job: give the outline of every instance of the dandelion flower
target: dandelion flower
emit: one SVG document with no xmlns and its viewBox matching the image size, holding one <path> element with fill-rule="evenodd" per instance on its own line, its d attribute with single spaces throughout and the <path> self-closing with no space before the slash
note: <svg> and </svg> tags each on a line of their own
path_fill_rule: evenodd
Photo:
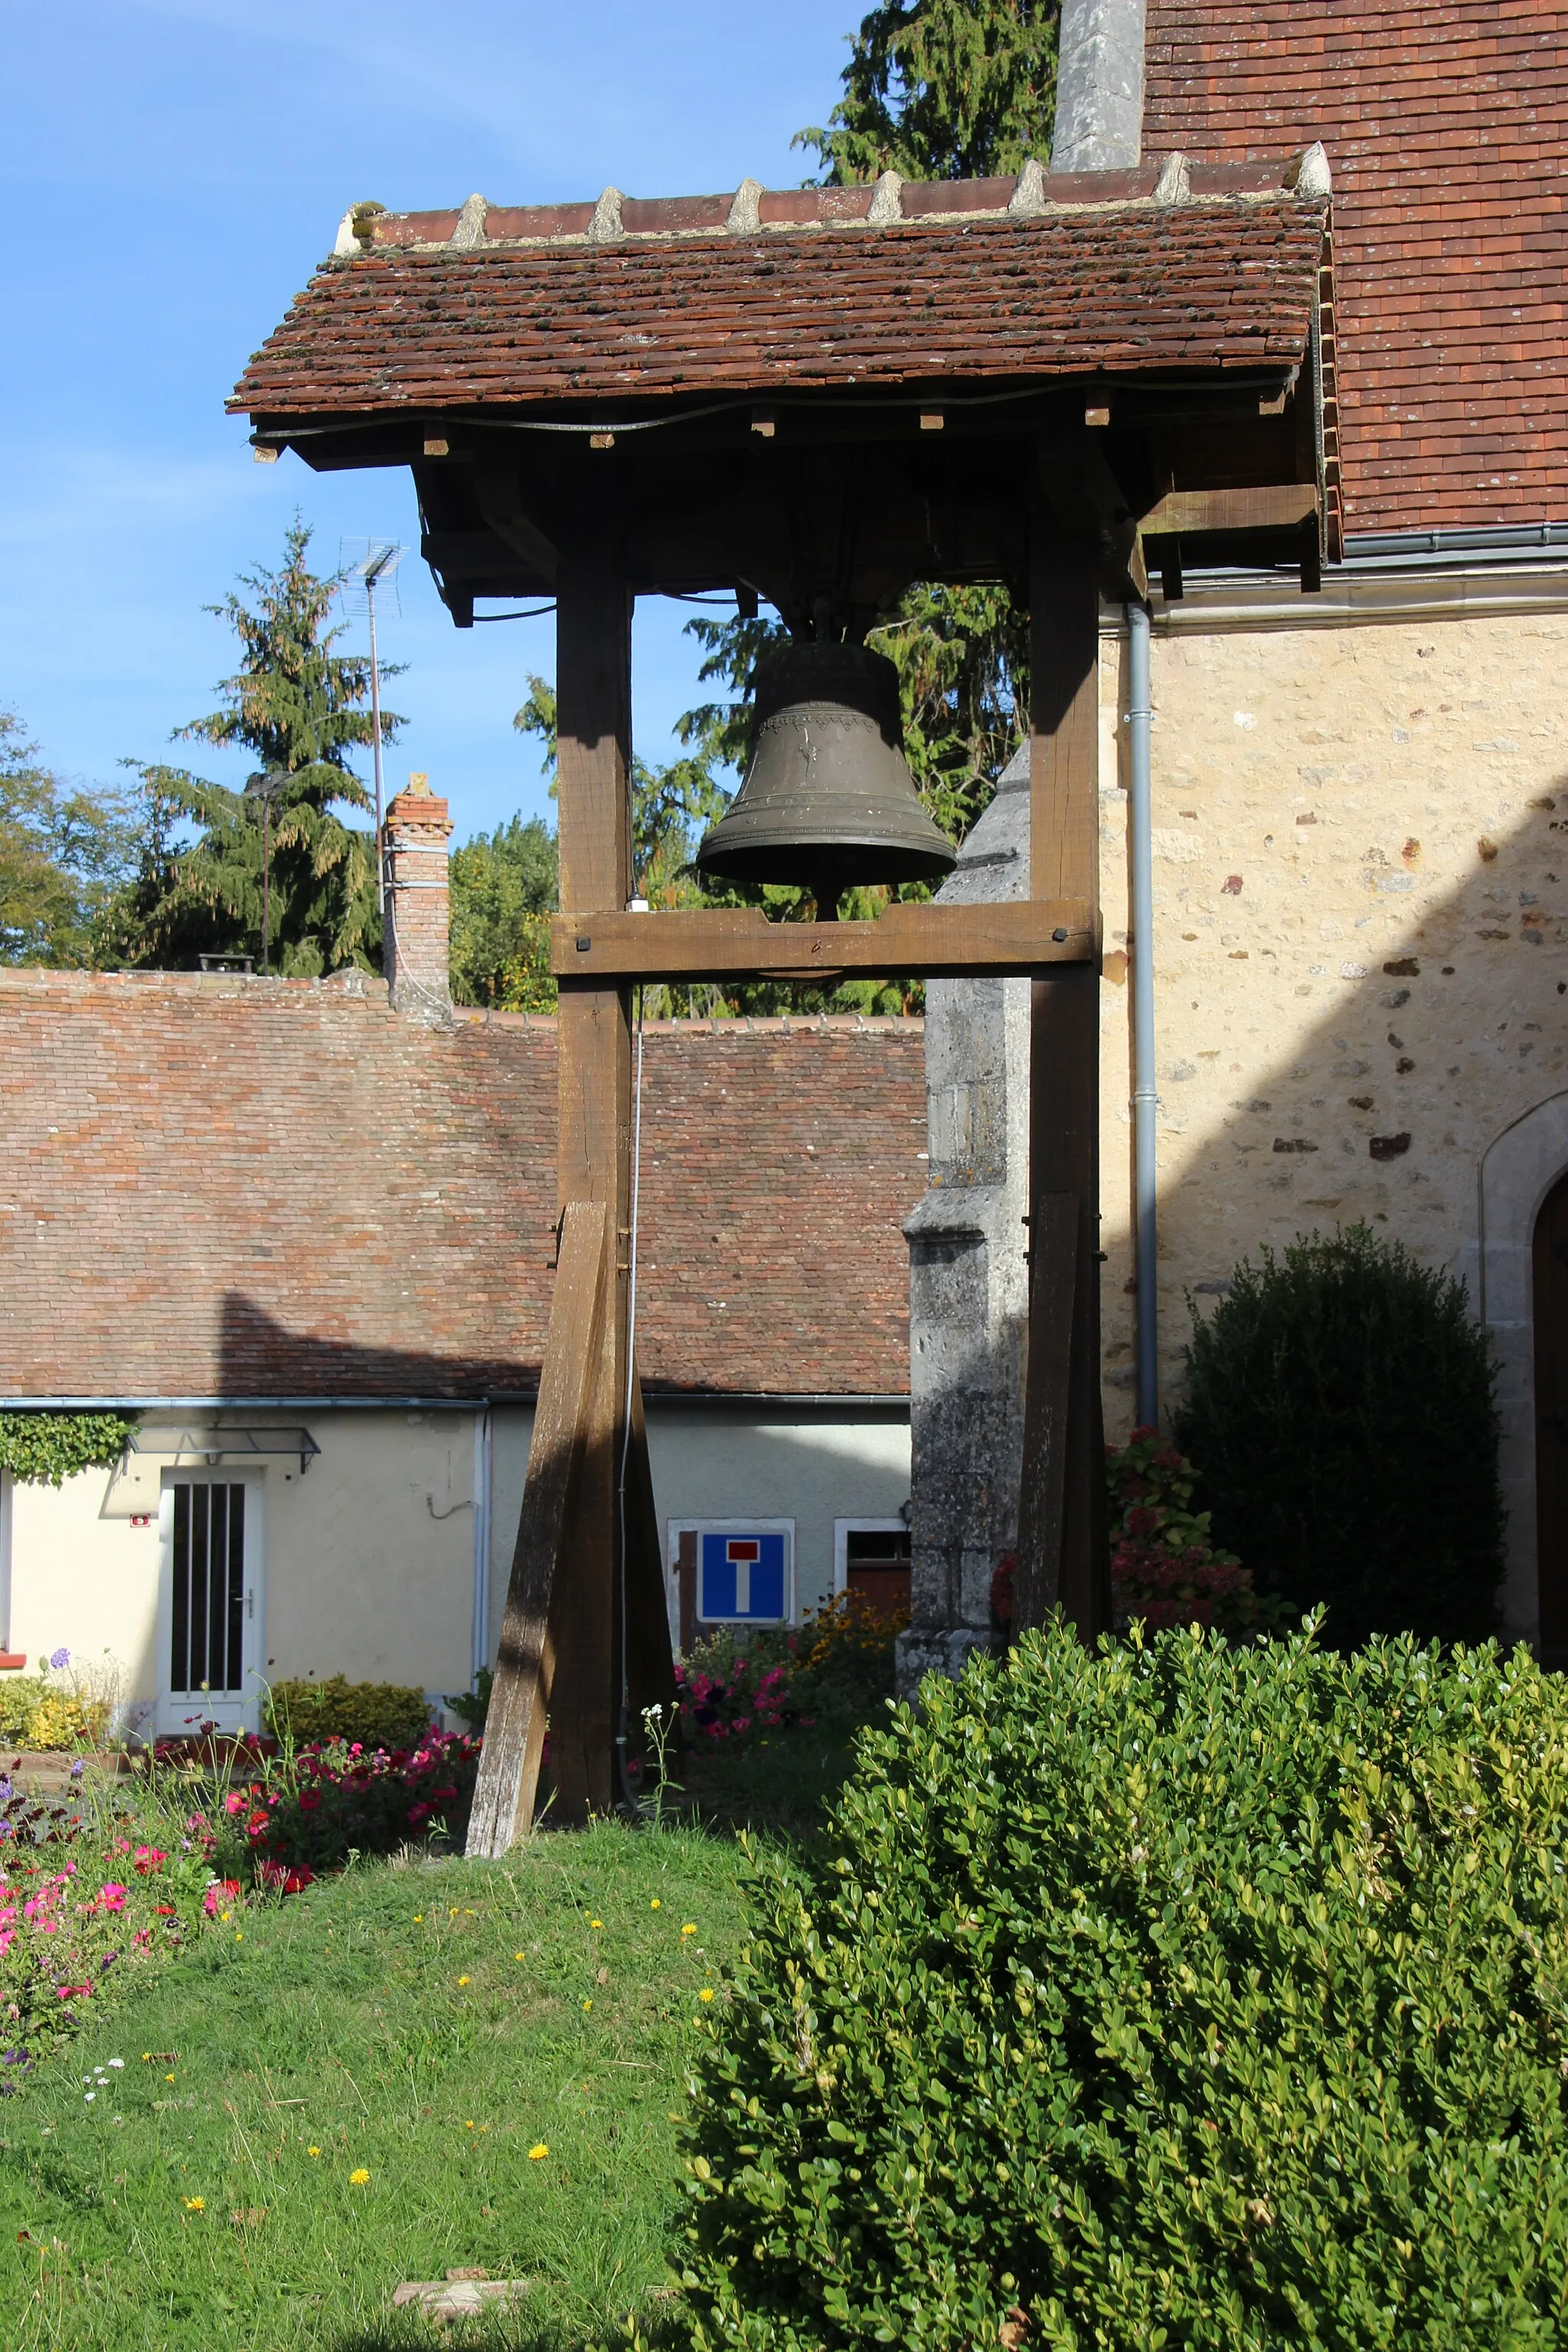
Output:
<svg viewBox="0 0 1568 2352">
<path fill-rule="evenodd" d="M 423 1915 L 414 1915 L 413 1919 L 413 1924 L 423 1924 Z"/>
<path fill-rule="evenodd" d="M 593 2005 L 592 1997 L 583 1999 L 582 2007 L 584 2012 L 590 2011 Z"/>
<path fill-rule="evenodd" d="M 705 1987 L 701 1990 L 699 1997 L 703 2003 L 710 2003 L 715 1997 L 711 1988 Z"/>
<path fill-rule="evenodd" d="M 194 2212 L 200 2212 L 205 2210 L 205 2199 L 199 2196 L 186 2198 L 184 2201 L 185 2210 Z"/>
<path fill-rule="evenodd" d="M 542 2142 L 534 2145 L 528 2152 L 530 2160 L 534 2161 L 542 2160 L 547 2158 L 550 2152 L 547 2144 Z"/>
<path fill-rule="evenodd" d="M 695 1923 L 685 1923 L 680 1930 L 683 1937 L 694 1936 L 698 1931 Z"/>
<path fill-rule="evenodd" d="M 308 2147 L 307 2153 L 308 2157 L 314 2158 L 319 2157 L 321 2153 L 320 2146 L 312 2144 Z"/>
<path fill-rule="evenodd" d="M 603 1921 L 595 1917 L 589 1920 L 590 1928 L 595 1930 L 602 1929 Z"/>
<path fill-rule="evenodd" d="M 468 2119 L 465 2123 L 465 2129 L 471 2131 L 476 2127 L 472 2119 Z"/>
<path fill-rule="evenodd" d="M 164 2075 L 164 2080 L 169 2083 L 173 2083 L 175 2079 L 174 2073 L 169 2073 Z"/>
<path fill-rule="evenodd" d="M 362 2186 L 367 2183 L 371 2176 L 367 2168 L 361 2167 L 352 2170 L 349 2177 L 351 2185 Z"/>
<path fill-rule="evenodd" d="M 459 1987 L 463 1987 L 468 1985 L 470 1981 L 470 1977 L 465 1974 L 460 1976 L 457 1981 Z"/>
<path fill-rule="evenodd" d="M 523 1952 L 520 1950 L 514 1953 L 514 1960 L 521 1962 L 525 1957 Z"/>
<path fill-rule="evenodd" d="M 650 1908 L 656 1910 L 662 1907 L 660 1898 L 656 1897 L 651 1899 L 650 1904 Z"/>
</svg>

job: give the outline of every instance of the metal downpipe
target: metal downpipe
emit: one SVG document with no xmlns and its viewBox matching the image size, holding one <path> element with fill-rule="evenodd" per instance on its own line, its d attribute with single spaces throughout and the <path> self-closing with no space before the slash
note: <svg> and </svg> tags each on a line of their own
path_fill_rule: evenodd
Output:
<svg viewBox="0 0 1568 2352">
<path fill-rule="evenodd" d="M 1132 902 L 1131 965 L 1134 1084 L 1133 1087 L 1134 1226 L 1136 1417 L 1139 1425 L 1155 1426 L 1159 1417 L 1157 1248 L 1156 1117 L 1159 1100 L 1155 1080 L 1153 914 L 1152 838 L 1150 614 L 1144 605 L 1131 602 L 1126 608 L 1129 635 L 1129 719 L 1131 761 L 1130 835 Z"/>
</svg>

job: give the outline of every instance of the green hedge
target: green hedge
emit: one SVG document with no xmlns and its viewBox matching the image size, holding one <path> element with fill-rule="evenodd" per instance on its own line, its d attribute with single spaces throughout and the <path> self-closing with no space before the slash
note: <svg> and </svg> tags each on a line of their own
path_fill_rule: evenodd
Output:
<svg viewBox="0 0 1568 2352">
<path fill-rule="evenodd" d="M 1293 2345 L 1336 2352 L 1543 2352 L 1568 2340 L 1568 1685 L 1493 1648 L 1447 1657 L 1401 1640 L 1349 1655 L 1317 1651 L 1308 1636 L 1241 1647 L 1182 1630 L 1090 1655 L 1056 1628 L 949 1685 L 932 1676 L 884 1732 L 867 1734 L 823 1863 L 759 1860 L 752 1946 L 700 2061 L 687 2136 L 692 2200 L 682 2256 L 695 2343 L 777 2352 L 876 2345 L 1250 2351 Z"/>
<path fill-rule="evenodd" d="M 416 1746 L 430 1725 L 431 1714 L 422 1688 L 378 1683 L 351 1683 L 342 1674 L 324 1679 L 289 1679 L 271 1685 L 266 1703 L 268 1728 L 300 1744 L 334 1739 L 394 1749 Z"/>
<path fill-rule="evenodd" d="M 1308 1239 L 1237 1267 L 1230 1294 L 1205 1320 L 1194 1314 L 1185 1395 L 1174 1423 L 1178 1444 L 1197 1465 L 1215 1542 L 1240 1556 L 1259 1592 L 1280 1595 L 1300 1612 L 1326 1605 L 1325 1640 L 1352 1648 L 1376 1633 L 1412 1632 L 1423 1639 L 1480 1641 L 1494 1628 L 1505 1519 L 1499 1475 L 1495 1373 L 1463 1286 L 1361 1224 Z"/>
<path fill-rule="evenodd" d="M 0 1412 L 0 1468 L 8 1469 L 18 1482 L 61 1485 L 67 1477 L 90 1467 L 110 1468 L 118 1462 L 139 1423 L 136 1417 L 107 1412 L 18 1410 Z"/>
</svg>

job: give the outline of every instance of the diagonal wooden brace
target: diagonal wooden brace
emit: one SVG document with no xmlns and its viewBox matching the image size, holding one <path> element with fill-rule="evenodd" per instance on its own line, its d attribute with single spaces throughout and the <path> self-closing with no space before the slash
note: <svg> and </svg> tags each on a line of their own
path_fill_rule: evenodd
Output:
<svg viewBox="0 0 1568 2352">
<path fill-rule="evenodd" d="M 556 1660 L 552 1618 L 559 1610 L 559 1569 L 572 1532 L 573 1510 L 596 1389 L 601 1381 L 610 1271 L 610 1212 L 604 1202 L 569 1202 L 563 1214 L 559 1259 L 522 1505 L 466 1851 L 470 1859 L 498 1857 L 531 1829 Z"/>
</svg>

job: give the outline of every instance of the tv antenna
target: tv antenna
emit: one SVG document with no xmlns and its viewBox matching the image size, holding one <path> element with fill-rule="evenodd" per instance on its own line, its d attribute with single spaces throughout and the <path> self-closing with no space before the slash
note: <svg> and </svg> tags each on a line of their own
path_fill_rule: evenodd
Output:
<svg viewBox="0 0 1568 2352">
<path fill-rule="evenodd" d="M 391 599 L 392 613 L 400 617 L 396 576 L 404 551 L 399 543 L 367 538 L 342 540 L 340 545 L 340 589 L 345 612 L 356 617 L 363 611 L 368 621 L 370 652 L 378 917 L 384 922 L 384 859 L 383 845 L 383 756 L 376 627 L 376 603 L 378 592 Z"/>
</svg>

